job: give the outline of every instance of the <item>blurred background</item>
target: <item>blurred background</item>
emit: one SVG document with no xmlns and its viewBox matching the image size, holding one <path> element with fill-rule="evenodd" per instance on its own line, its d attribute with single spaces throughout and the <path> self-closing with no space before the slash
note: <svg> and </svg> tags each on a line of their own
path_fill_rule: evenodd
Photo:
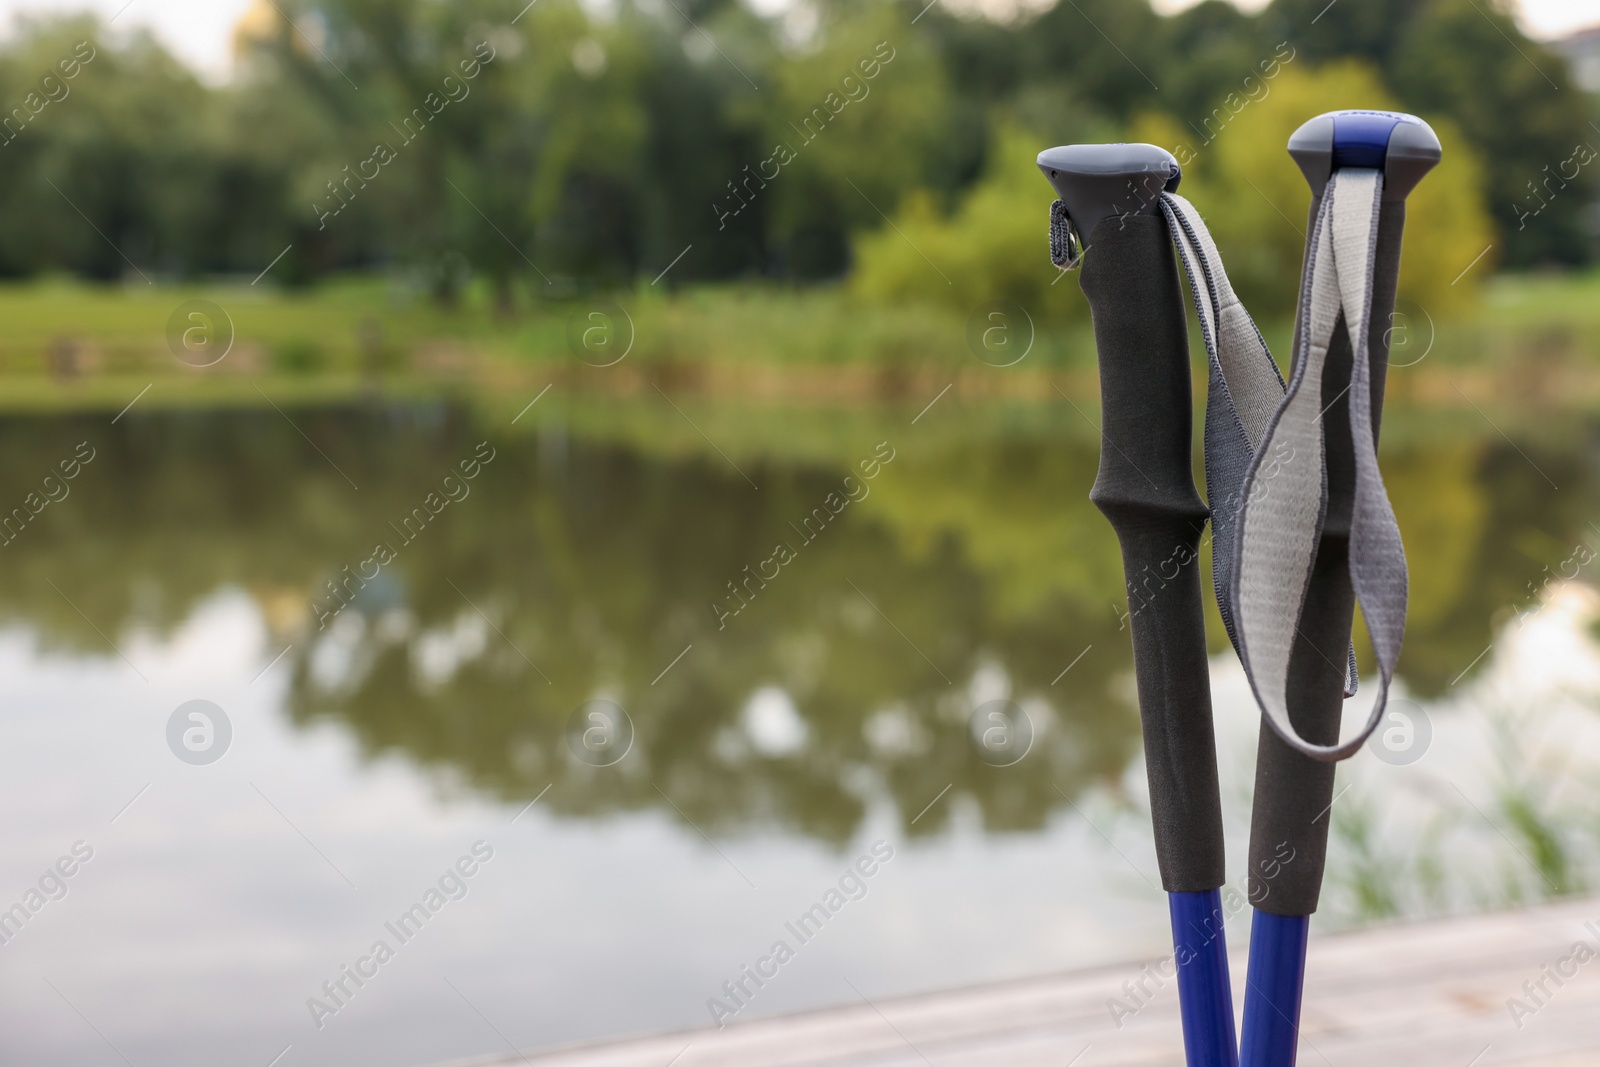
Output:
<svg viewBox="0 0 1600 1067">
<path fill-rule="evenodd" d="M 1118 547 L 1087 499 L 1099 445 L 1093 344 L 1082 294 L 1047 258 L 1048 189 L 1032 159 L 1055 143 L 1139 139 L 1168 147 L 1280 363 L 1286 359 L 1309 196 L 1283 145 L 1303 120 L 1335 106 L 1409 109 L 1440 132 L 1446 160 L 1411 199 L 1381 457 L 1411 561 L 1411 610 L 1398 694 L 1418 727 L 1414 747 L 1343 764 L 1320 931 L 1592 892 L 1600 876 L 1600 594 L 1600 3 L 1550 0 L 999 1 L 775 0 L 111 0 L 16 3 L 0 45 L 0 664 L 0 909 L 22 904 L 26 918 L 0 927 L 0 1059 L 25 1064 L 419 1064 L 713 1022 L 708 1004 L 878 840 L 895 849 L 866 892 L 739 1014 L 754 1015 L 1122 961 L 1163 950 L 1166 908 L 1156 887 Z M 1213 610 L 1213 678 L 1231 838 L 1243 855 L 1258 714 Z M 493 857 L 403 946 L 385 931 L 479 841 Z M 976 743 L 997 700 L 1022 713 L 1028 736 L 1005 761 Z M 365 984 L 327 992 L 381 938 L 398 950 Z M 204 739 L 184 741 L 193 700 L 209 701 Z"/>
</svg>

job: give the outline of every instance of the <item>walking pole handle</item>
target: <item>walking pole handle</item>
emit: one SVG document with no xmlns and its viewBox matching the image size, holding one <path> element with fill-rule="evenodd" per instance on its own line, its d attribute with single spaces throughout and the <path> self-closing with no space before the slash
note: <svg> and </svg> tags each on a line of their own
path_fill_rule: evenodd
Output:
<svg viewBox="0 0 1600 1067">
<path fill-rule="evenodd" d="M 1314 744 L 1334 744 L 1339 736 L 1354 604 L 1348 562 L 1355 465 L 1347 391 L 1353 356 L 1349 336 L 1339 328 L 1326 359 L 1323 396 L 1336 397 L 1323 414 L 1327 472 L 1326 516 L 1290 663 L 1287 710 L 1300 735 Z M 1305 123 L 1291 137 L 1288 148 L 1312 189 L 1309 230 L 1315 225 L 1330 176 L 1344 167 L 1382 170 L 1383 192 L 1379 208 L 1368 337 L 1375 445 L 1388 362 L 1388 341 L 1397 288 L 1406 197 L 1440 158 L 1440 141 L 1426 122 L 1406 114 L 1360 110 L 1326 113 Z M 1258 910 L 1282 916 L 1308 916 L 1316 910 L 1323 880 L 1336 766 L 1298 753 L 1263 723 L 1259 741 L 1248 872 L 1249 895 Z M 1301 321 L 1296 322 L 1295 352 L 1300 352 Z"/>
<path fill-rule="evenodd" d="M 1198 559 L 1200 537 L 1209 514 L 1193 483 L 1191 456 L 1191 372 L 1184 309 L 1171 236 L 1159 206 L 1162 192 L 1176 187 L 1181 171 L 1171 154 L 1151 144 L 1071 145 L 1041 152 L 1037 163 L 1057 192 L 1073 231 L 1090 245 L 1080 282 L 1091 308 L 1100 372 L 1102 415 L 1100 464 L 1090 498 L 1112 524 L 1121 545 L 1158 863 L 1164 888 L 1170 892 L 1204 892 L 1224 883 L 1223 839 Z"/>
</svg>

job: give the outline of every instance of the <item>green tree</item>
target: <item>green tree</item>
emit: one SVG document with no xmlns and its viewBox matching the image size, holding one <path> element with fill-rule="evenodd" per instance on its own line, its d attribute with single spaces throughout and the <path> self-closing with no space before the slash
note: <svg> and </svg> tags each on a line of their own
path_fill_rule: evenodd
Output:
<svg viewBox="0 0 1600 1067">
<path fill-rule="evenodd" d="M 772 99 L 762 110 L 762 128 L 768 150 L 746 170 L 729 176 L 733 187 L 719 202 L 724 210 L 740 212 L 742 196 L 754 203 L 771 196 L 770 232 L 791 270 L 803 277 L 837 276 L 847 267 L 851 231 L 877 225 L 910 189 L 936 184 L 948 93 L 940 60 L 926 36 L 907 24 L 893 7 L 876 3 L 839 14 L 818 30 L 812 51 L 792 56 L 775 68 Z"/>
<path fill-rule="evenodd" d="M 887 302 L 918 300 L 945 305 L 965 313 L 996 300 L 1017 303 L 1038 319 L 1079 316 L 1086 307 L 1076 284 L 1054 284 L 1060 276 L 1050 263 L 1047 235 L 1051 190 L 1034 163 L 1041 140 L 1013 127 L 999 133 L 989 170 L 951 215 L 942 214 L 931 195 L 913 196 L 892 223 L 859 237 L 857 266 L 851 290 L 863 299 Z"/>
<path fill-rule="evenodd" d="M 19 34 L 0 49 L 0 198 L 0 274 L 15 276 L 60 269 L 103 280 L 234 267 L 268 241 L 232 238 L 255 227 L 232 214 L 258 207 L 270 221 L 281 192 L 269 177 L 254 175 L 226 142 L 219 99 L 145 33 L 114 44 L 93 17 L 60 21 L 24 21 Z"/>
<path fill-rule="evenodd" d="M 1580 168 L 1569 164 L 1580 144 L 1589 146 L 1590 158 L 1600 151 L 1600 137 L 1588 123 L 1587 101 L 1572 83 L 1564 60 L 1523 37 L 1508 13 L 1471 0 L 1435 0 L 1405 29 L 1388 76 L 1398 95 L 1413 109 L 1450 116 L 1486 163 L 1489 207 L 1505 247 L 1504 264 L 1521 268 L 1543 262 L 1578 263 L 1590 259 L 1591 251 L 1581 216 L 1600 188 L 1595 166 Z"/>
<path fill-rule="evenodd" d="M 1403 109 L 1450 118 L 1470 143 L 1485 167 L 1489 205 L 1506 265 L 1527 266 L 1542 262 L 1582 263 L 1591 255 L 1579 218 L 1600 182 L 1589 172 L 1523 226 L 1519 213 L 1540 205 L 1527 186 L 1544 182 L 1546 166 L 1556 170 L 1582 140 L 1600 146 L 1588 123 L 1588 102 L 1572 82 L 1564 61 L 1521 33 L 1505 0 L 1345 0 L 1328 7 L 1323 0 L 1276 0 L 1259 18 L 1268 39 L 1290 39 L 1308 62 L 1345 58 L 1365 58 L 1375 63 Z"/>
</svg>

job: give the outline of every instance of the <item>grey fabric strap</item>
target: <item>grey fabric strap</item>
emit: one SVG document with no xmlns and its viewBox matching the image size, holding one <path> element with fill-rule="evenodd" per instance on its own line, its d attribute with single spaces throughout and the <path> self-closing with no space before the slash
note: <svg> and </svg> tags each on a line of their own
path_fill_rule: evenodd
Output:
<svg viewBox="0 0 1600 1067">
<path fill-rule="evenodd" d="M 1234 611 L 1236 645 L 1255 694 L 1271 727 L 1288 745 L 1311 758 L 1332 762 L 1354 754 L 1381 722 L 1402 639 L 1407 596 L 1407 569 L 1398 527 L 1383 484 L 1376 457 L 1368 344 L 1381 177 L 1377 170 L 1345 168 L 1330 178 L 1312 233 L 1300 310 L 1299 348 L 1288 388 L 1252 459 L 1241 492 L 1230 600 Z M 1351 587 L 1361 606 L 1379 666 L 1379 690 L 1367 723 L 1354 737 L 1334 745 L 1312 745 L 1299 735 L 1289 717 L 1287 703 L 1289 663 L 1325 518 L 1326 476 L 1322 415 L 1331 402 L 1323 397 L 1323 367 L 1341 316 L 1353 349 L 1349 405 L 1355 464 L 1349 555 Z"/>
<path fill-rule="evenodd" d="M 1285 392 L 1285 384 L 1261 335 L 1229 283 L 1217 249 L 1199 213 L 1184 197 L 1167 191 L 1160 202 L 1189 281 L 1209 362 L 1208 396 L 1205 429 L 1205 470 L 1213 533 L 1213 583 L 1223 623 L 1236 650 L 1240 648 L 1235 619 L 1235 581 L 1237 517 L 1244 501 L 1246 474 Z"/>
</svg>

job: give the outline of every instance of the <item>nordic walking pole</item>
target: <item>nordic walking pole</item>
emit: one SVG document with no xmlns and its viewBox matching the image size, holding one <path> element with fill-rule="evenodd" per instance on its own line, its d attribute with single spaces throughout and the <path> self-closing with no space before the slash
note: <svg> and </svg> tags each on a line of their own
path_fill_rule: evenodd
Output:
<svg viewBox="0 0 1600 1067">
<path fill-rule="evenodd" d="M 1092 312 L 1102 391 L 1102 449 L 1091 499 L 1110 521 L 1120 542 L 1129 601 L 1128 611 L 1159 869 L 1169 899 L 1188 1067 L 1234 1067 L 1237 1053 L 1219 890 L 1224 880 L 1223 836 L 1198 562 L 1199 542 L 1209 513 L 1194 487 L 1191 462 L 1191 370 L 1184 310 L 1169 227 L 1160 207 L 1163 192 L 1175 188 L 1181 175 L 1176 161 L 1166 150 L 1143 144 L 1065 146 L 1041 152 L 1037 163 L 1058 193 L 1066 246 L 1087 234 L 1090 248 L 1080 280 Z M 1052 258 L 1073 266 L 1080 251 L 1062 246 Z"/>
<path fill-rule="evenodd" d="M 1412 115 L 1344 110 L 1307 121 L 1290 139 L 1289 150 L 1311 185 L 1312 201 L 1290 386 L 1247 480 L 1234 584 L 1241 656 L 1265 715 L 1259 741 L 1249 866 L 1253 918 L 1241 1048 L 1243 1067 L 1292 1067 L 1296 1060 L 1307 935 L 1323 881 L 1336 761 L 1356 752 L 1380 720 L 1403 630 L 1406 594 L 1404 554 L 1375 459 L 1407 195 L 1441 157 L 1432 128 Z M 1341 700 L 1354 689 L 1354 662 L 1349 650 L 1354 605 L 1359 599 L 1379 664 L 1379 695 L 1364 731 L 1340 744 Z M 1325 477 L 1326 498 L 1320 530 L 1312 525 Z"/>
</svg>

